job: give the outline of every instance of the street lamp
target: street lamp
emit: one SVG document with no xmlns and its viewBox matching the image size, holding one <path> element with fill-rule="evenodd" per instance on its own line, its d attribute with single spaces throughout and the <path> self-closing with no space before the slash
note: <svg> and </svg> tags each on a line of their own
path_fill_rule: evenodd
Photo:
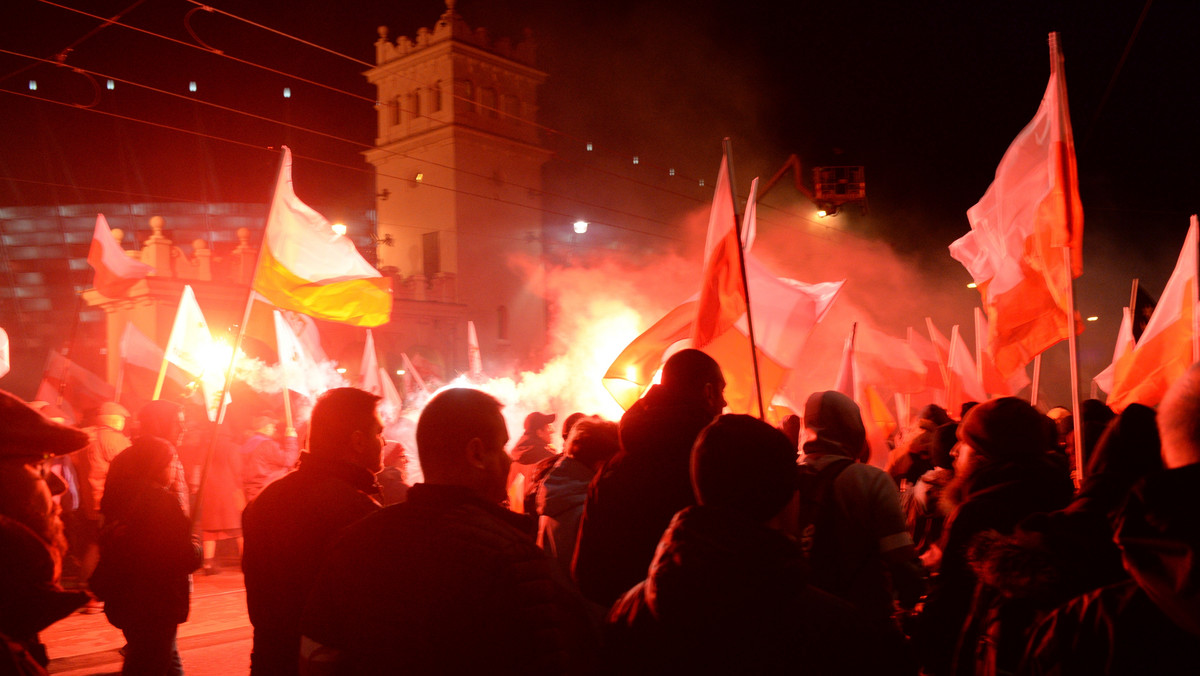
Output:
<svg viewBox="0 0 1200 676">
<path fill-rule="evenodd" d="M 588 222 L 581 220 L 576 220 L 573 225 L 573 229 L 576 234 L 586 234 L 589 224 Z"/>
</svg>

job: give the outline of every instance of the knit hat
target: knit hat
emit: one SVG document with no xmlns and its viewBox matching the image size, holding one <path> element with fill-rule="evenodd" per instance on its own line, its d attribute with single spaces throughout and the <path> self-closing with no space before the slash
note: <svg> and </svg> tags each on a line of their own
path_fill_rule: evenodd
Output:
<svg viewBox="0 0 1200 676">
<path fill-rule="evenodd" d="M 694 493 L 700 505 L 736 511 L 758 522 L 764 522 L 780 512 L 798 488 L 797 451 L 784 434 L 770 425 L 751 416 L 738 414 L 726 414 L 720 416 L 700 433 L 692 450 L 690 471 Z"/>
<path fill-rule="evenodd" d="M 934 430 L 950 422 L 949 415 L 945 409 L 935 404 L 929 404 L 920 411 L 918 418 L 918 426 L 924 430 Z"/>
<path fill-rule="evenodd" d="M 51 421 L 32 408 L 22 400 L 8 392 L 0 390 L 0 458 L 21 459 L 34 462 L 43 458 L 64 455 L 85 447 L 90 443 L 87 434 L 79 430 Z"/>
<path fill-rule="evenodd" d="M 990 400 L 972 408 L 961 423 L 958 432 L 959 438 L 977 452 L 991 459 L 1002 459 L 1047 451 L 1053 446 L 1052 427 L 1045 416 L 1024 400 L 1013 397 L 1005 397 Z"/>
<path fill-rule="evenodd" d="M 859 407 L 851 398 L 837 391 L 827 391 L 812 393 L 806 402 L 804 419 L 806 431 L 815 436 L 804 443 L 804 453 L 833 453 L 856 459 L 862 456 L 866 441 L 866 434 Z"/>
<path fill-rule="evenodd" d="M 532 412 L 524 419 L 524 432 L 530 432 L 540 428 L 551 423 L 555 420 L 555 414 L 549 413 Z"/>
</svg>

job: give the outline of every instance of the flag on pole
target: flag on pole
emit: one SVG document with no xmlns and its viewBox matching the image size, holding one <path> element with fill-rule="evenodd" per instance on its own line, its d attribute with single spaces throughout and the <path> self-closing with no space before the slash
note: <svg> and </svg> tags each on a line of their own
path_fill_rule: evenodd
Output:
<svg viewBox="0 0 1200 676">
<path fill-rule="evenodd" d="M 213 353 L 214 342 L 205 318 L 196 300 L 193 289 L 190 285 L 185 285 L 181 297 L 169 339 L 164 352 L 164 358 L 167 362 L 178 366 L 193 376 L 199 378 L 208 370 Z"/>
<path fill-rule="evenodd" d="M 863 461 L 881 468 L 886 467 L 890 452 L 887 443 L 887 438 L 895 429 L 895 418 L 887 409 L 874 384 L 867 381 L 859 364 L 859 355 L 857 347 L 859 327 L 856 321 L 845 342 L 842 360 L 836 381 L 833 389 L 853 399 L 859 408 L 866 435 L 866 456 Z"/>
<path fill-rule="evenodd" d="M 987 393 L 979 377 L 975 361 L 971 356 L 971 352 L 962 339 L 957 324 L 952 329 L 947 366 L 949 384 L 947 396 L 947 407 L 949 411 L 956 412 L 960 410 L 963 404 L 969 401 L 983 402 L 988 399 Z"/>
<path fill-rule="evenodd" d="M 115 239 L 104 216 L 98 214 L 93 236 L 87 259 L 88 263 L 95 271 L 93 286 L 102 295 L 112 298 L 125 296 L 133 285 L 153 273 L 154 269 L 148 265 L 130 258 Z"/>
<path fill-rule="evenodd" d="M 1051 75 L 1037 114 L 1015 139 L 1000 162 L 994 180 L 980 201 L 967 212 L 972 231 L 950 245 L 951 255 L 964 265 L 977 284 L 990 322 L 989 342 L 999 372 L 1009 375 L 1049 347 L 1068 337 L 1074 320 L 1076 334 L 1081 328 L 1068 301 L 1069 283 L 1082 272 L 1082 244 L 1083 214 L 1078 194 L 1074 148 L 1068 109 L 1064 71 L 1055 33 L 1050 34 Z M 1070 266 L 1063 260 L 1062 247 L 1070 248 Z"/>
<path fill-rule="evenodd" d="M 391 281 L 363 259 L 351 241 L 343 235 L 336 234 L 325 218 L 298 199 L 293 190 L 291 152 L 285 146 L 281 167 L 268 217 L 262 246 L 252 285 L 253 289 L 277 307 L 303 313 L 320 319 L 362 326 L 377 326 L 389 321 L 392 304 Z"/>
<path fill-rule="evenodd" d="M 363 354 L 360 363 L 360 371 L 361 389 L 377 395 L 382 395 L 382 384 L 379 378 L 379 365 L 372 331 L 367 328 Z"/>
<path fill-rule="evenodd" d="M 857 329 L 857 322 L 854 322 L 850 333 L 845 340 L 842 358 L 835 383 L 833 389 L 851 398 L 855 398 L 856 372 L 854 354 Z"/>
<path fill-rule="evenodd" d="M 742 277 L 740 257 L 741 251 L 727 157 L 723 157 L 718 173 L 706 239 L 705 262 L 695 321 L 692 328 L 692 346 L 700 349 L 730 328 L 747 310 L 746 292 Z M 752 188 L 745 217 L 754 218 L 750 207 L 754 202 L 754 188 Z"/>
<path fill-rule="evenodd" d="M 290 324 L 278 309 L 273 312 L 275 327 L 277 351 L 286 389 L 294 391 L 312 399 L 315 394 L 307 382 L 307 376 L 315 371 L 315 365 L 312 359 L 306 353 Z"/>
<path fill-rule="evenodd" d="M 945 403 L 946 386 L 945 365 L 931 341 L 912 327 L 908 327 L 907 340 L 909 347 L 921 360 L 926 369 L 926 375 L 924 392 L 928 394 L 928 400 L 933 403 L 944 407 Z"/>
<path fill-rule="evenodd" d="M 428 397 L 430 393 L 422 377 L 417 369 L 406 353 L 402 353 L 401 356 L 406 374 L 410 376 L 410 382 L 415 386 L 409 389 L 415 394 Z"/>
<path fill-rule="evenodd" d="M 474 322 L 469 320 L 467 323 L 468 355 L 468 375 L 473 379 L 481 379 L 483 374 L 481 355 L 478 339 Z"/>
<path fill-rule="evenodd" d="M 890 336 L 876 329 L 864 325 L 859 327 L 856 338 L 855 354 L 862 378 L 865 382 L 885 384 L 894 392 L 908 394 L 917 393 L 926 389 L 927 385 L 928 368 L 922 359 L 913 349 L 908 341 Z"/>
<path fill-rule="evenodd" d="M 72 424 L 82 424 L 84 412 L 114 399 L 114 388 L 107 381 L 69 359 L 54 349 L 48 353 L 42 379 L 34 399 L 51 403 L 60 407 L 67 415 L 68 421 Z"/>
<path fill-rule="evenodd" d="M 1124 307 L 1115 345 L 1112 362 L 1105 369 L 1095 376 L 1093 380 L 1098 388 L 1107 393 L 1112 392 L 1116 365 L 1122 357 L 1133 349 L 1136 343 L 1133 330 L 1134 325 L 1132 312 L 1129 307 Z"/>
<path fill-rule="evenodd" d="M 1132 402 L 1154 407 L 1160 402 L 1170 384 L 1180 377 L 1195 360 L 1194 352 L 1197 293 L 1197 262 L 1198 250 L 1197 217 L 1193 215 L 1184 244 L 1176 265 L 1145 329 L 1134 347 L 1115 362 L 1113 384 L 1107 403 L 1115 411 L 1120 412 Z"/>
</svg>

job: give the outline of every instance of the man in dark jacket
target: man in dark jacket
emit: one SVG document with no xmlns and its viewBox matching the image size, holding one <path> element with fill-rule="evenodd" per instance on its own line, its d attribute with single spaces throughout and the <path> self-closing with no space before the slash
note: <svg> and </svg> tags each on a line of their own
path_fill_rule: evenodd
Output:
<svg viewBox="0 0 1200 676">
<path fill-rule="evenodd" d="M 429 402 L 420 416 L 416 434 L 418 454 L 426 482 L 411 487 L 406 502 L 388 507 L 347 529 L 332 547 L 305 609 L 301 658 L 307 674 L 341 673 L 348 674 L 555 674 L 567 670 L 564 619 L 547 557 L 535 546 L 529 520 L 502 507 L 510 460 L 505 448 L 508 436 L 499 401 L 477 389 L 457 388 L 442 391 Z"/>
<path fill-rule="evenodd" d="M 621 450 L 601 471 L 589 489 L 572 571 L 583 595 L 593 602 L 607 606 L 645 576 L 660 538 L 677 511 L 695 504 L 689 473 L 689 456 L 698 433 L 723 411 L 725 381 L 717 362 L 700 350 L 688 349 L 676 353 L 664 364 L 661 384 L 652 388 L 623 415 L 619 426 Z"/>
<path fill-rule="evenodd" d="M 559 455 L 552 445 L 554 413 L 534 412 L 527 415 L 524 421 L 522 435 L 513 446 L 510 456 L 512 461 L 506 483 L 509 491 L 510 507 L 515 511 L 536 516 L 536 501 L 537 487 L 535 480 L 543 480 L 551 464 Z M 539 476 L 535 478 L 539 468 L 543 468 Z M 514 485 L 518 478 L 522 478 L 519 485 Z"/>
<path fill-rule="evenodd" d="M 722 415 L 701 433 L 691 457 L 691 476 L 698 503 L 677 513 L 661 540 L 648 577 L 622 596 L 612 607 L 606 627 L 606 670 L 615 673 L 726 673 L 785 674 L 872 673 L 870 666 L 854 658 L 877 651 L 877 644 L 855 621 L 850 605 L 809 585 L 801 552 L 791 535 L 797 521 L 797 447 L 781 432 L 747 415 Z M 854 644 L 872 645 L 871 651 L 853 650 Z"/>
<path fill-rule="evenodd" d="M 375 409 L 380 397 L 355 388 L 338 388 L 321 395 L 313 408 L 308 453 L 304 455 L 298 470 L 268 485 L 243 513 L 244 556 L 243 561 L 249 616 L 255 630 L 251 664 L 252 674 L 298 674 L 302 608 L 331 541 L 344 527 L 380 509 L 372 496 L 375 492 L 374 473 L 381 469 L 382 425 Z"/>
<path fill-rule="evenodd" d="M 1158 422 L 1164 471 L 1149 474 L 1135 486 L 1118 521 L 1115 538 L 1132 579 L 1080 596 L 1055 611 L 1035 629 L 1020 673 L 1076 675 L 1093 674 L 1195 674 L 1200 651 L 1200 493 L 1196 490 L 1200 482 L 1200 365 L 1193 365 L 1168 391 L 1159 407 Z"/>
</svg>

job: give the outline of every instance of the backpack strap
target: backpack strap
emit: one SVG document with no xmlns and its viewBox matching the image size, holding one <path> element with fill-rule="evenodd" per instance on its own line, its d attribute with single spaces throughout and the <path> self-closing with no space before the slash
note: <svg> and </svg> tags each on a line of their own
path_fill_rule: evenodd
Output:
<svg viewBox="0 0 1200 676">
<path fill-rule="evenodd" d="M 800 465 L 801 472 L 800 489 L 800 512 L 798 521 L 800 537 L 800 546 L 805 558 L 811 558 L 813 546 L 817 532 L 817 526 L 829 502 L 827 497 L 836 478 L 855 461 L 847 457 L 839 457 L 819 470 L 810 465 Z"/>
</svg>

